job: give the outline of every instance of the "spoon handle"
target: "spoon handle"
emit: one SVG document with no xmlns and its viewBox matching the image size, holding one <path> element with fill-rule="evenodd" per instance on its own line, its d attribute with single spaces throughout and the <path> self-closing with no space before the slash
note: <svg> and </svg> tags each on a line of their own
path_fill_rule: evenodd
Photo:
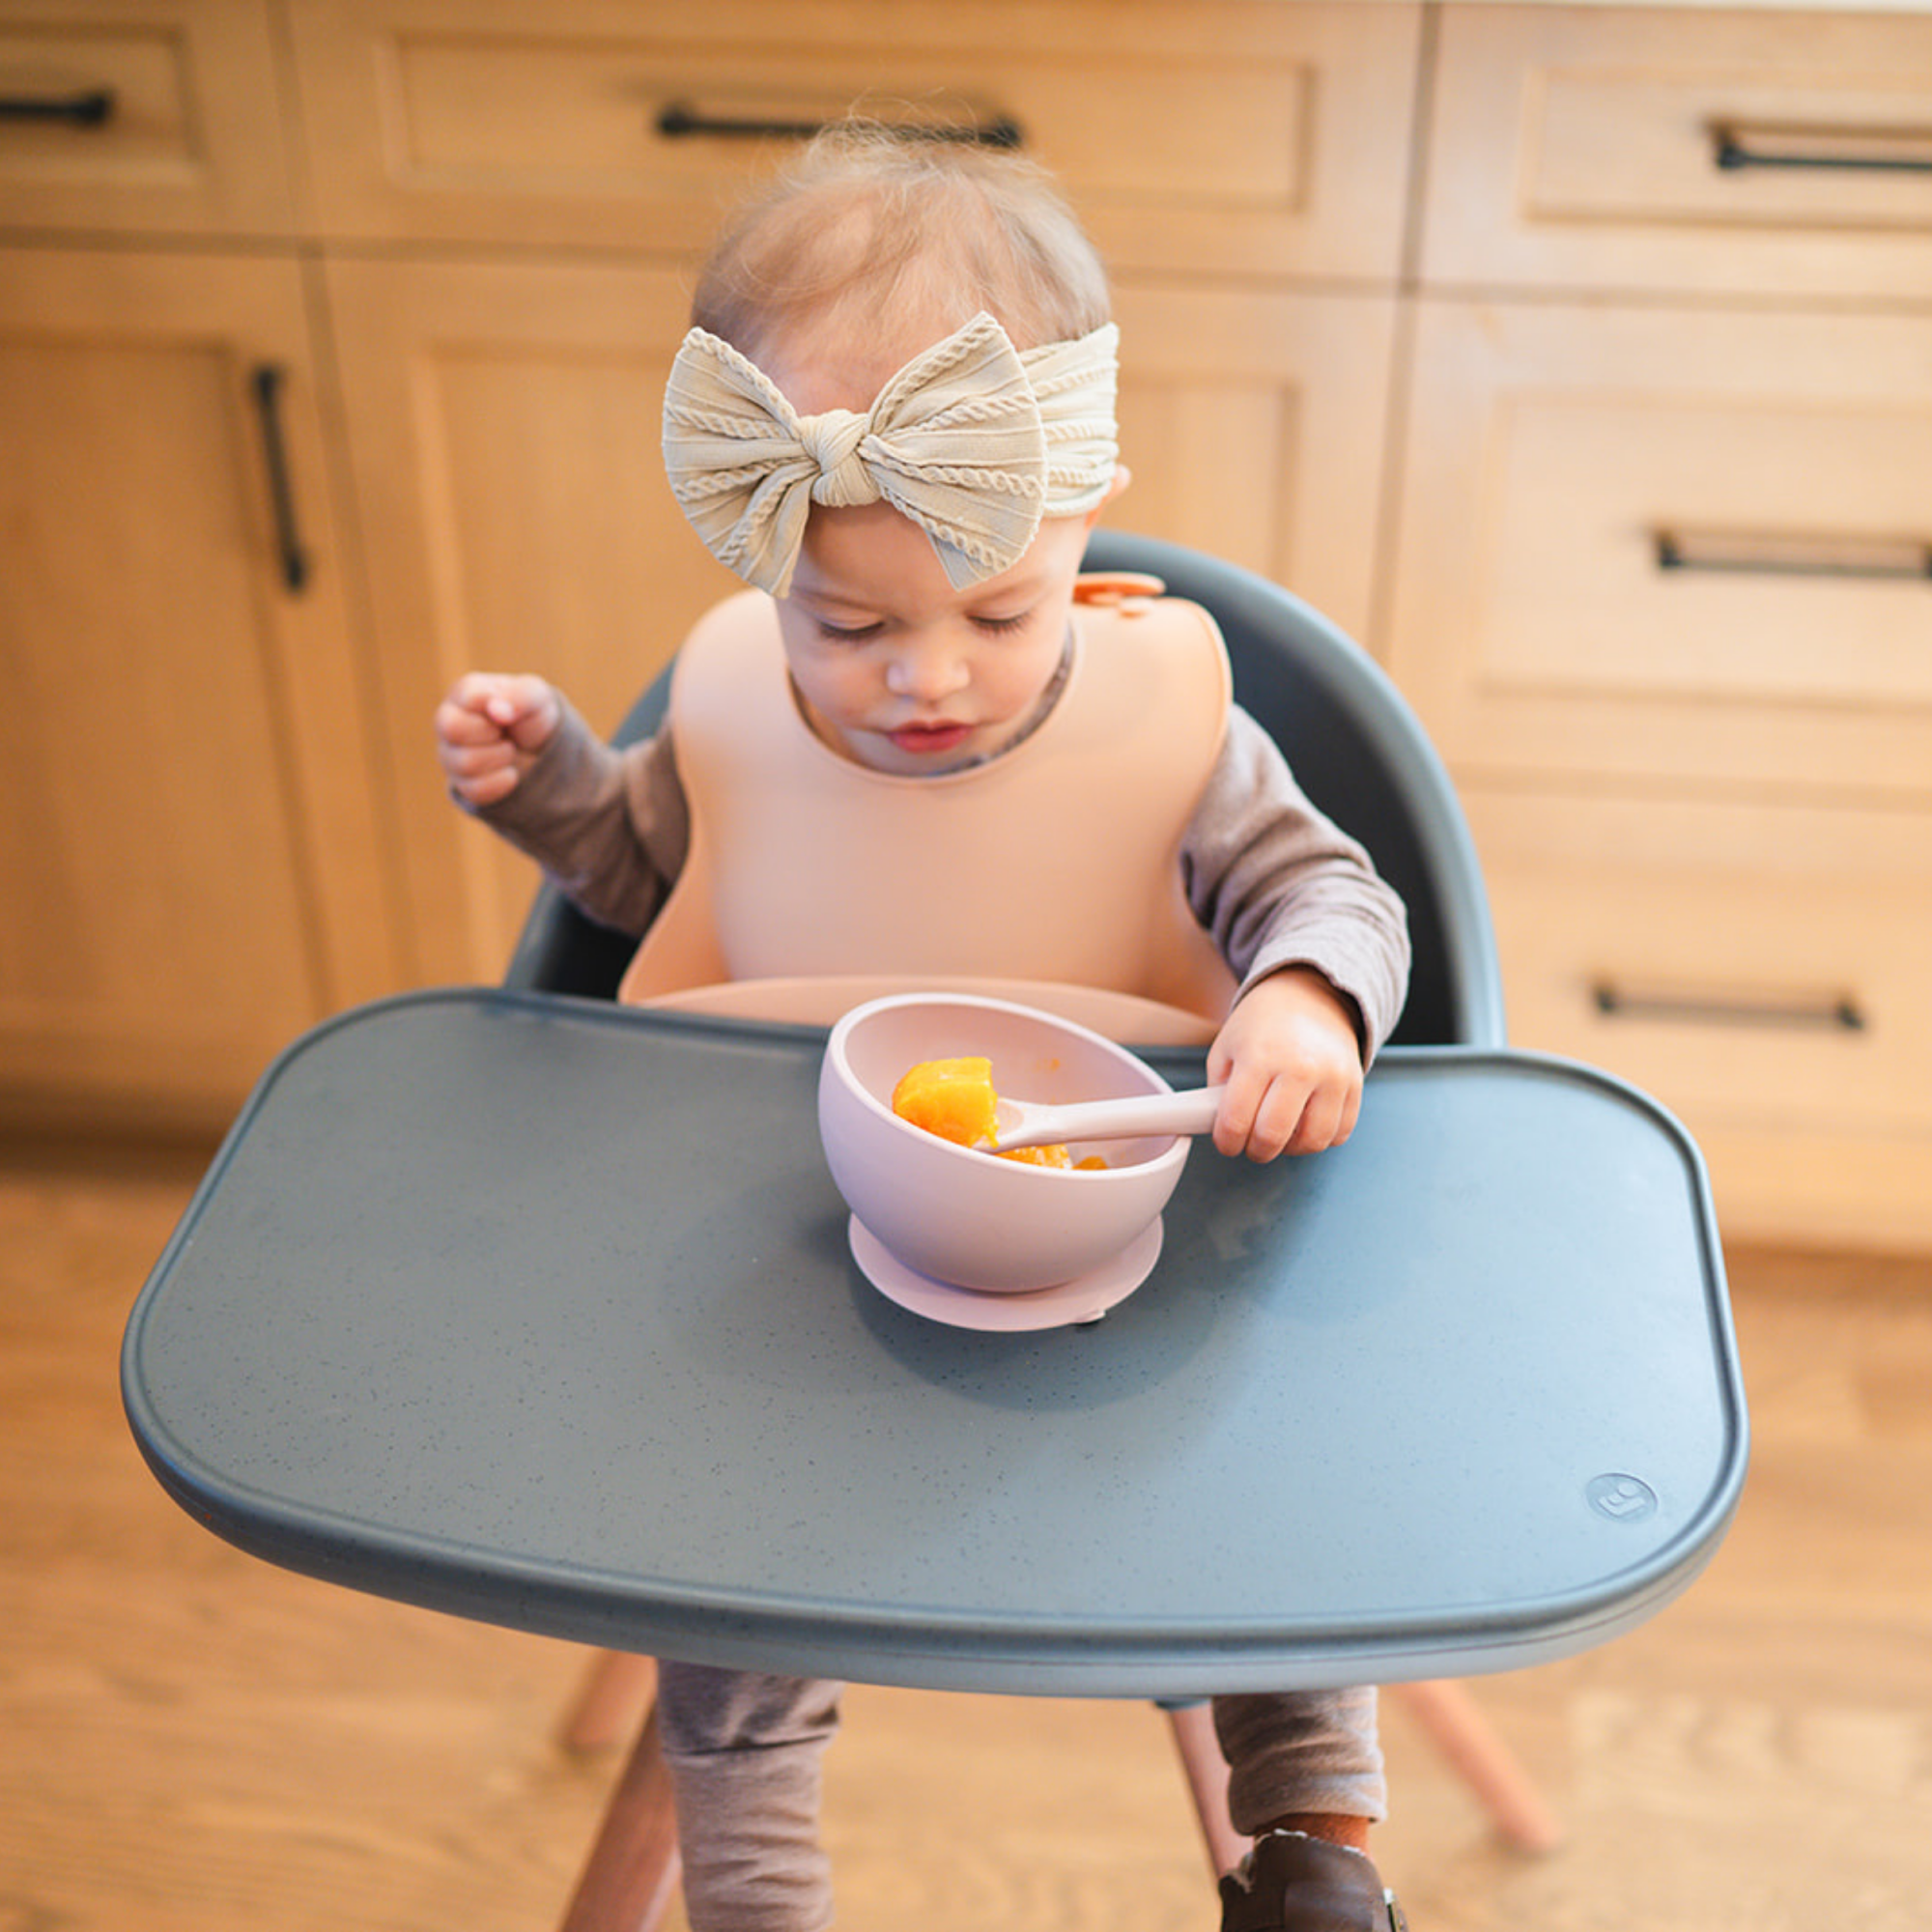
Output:
<svg viewBox="0 0 1932 1932">
<path fill-rule="evenodd" d="M 1193 1135 L 1210 1131 L 1225 1089 L 1218 1085 L 1199 1089 L 1058 1106 L 1025 1107 L 1022 1123 L 1010 1130 L 1002 1124 L 997 1144 L 1002 1151 L 1052 1143 L 1133 1138 L 1150 1135 Z"/>
</svg>

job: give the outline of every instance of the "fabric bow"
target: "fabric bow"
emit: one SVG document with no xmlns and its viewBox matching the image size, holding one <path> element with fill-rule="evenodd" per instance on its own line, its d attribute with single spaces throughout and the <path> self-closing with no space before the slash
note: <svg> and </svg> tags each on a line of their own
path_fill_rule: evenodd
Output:
<svg viewBox="0 0 1932 1932">
<path fill-rule="evenodd" d="M 1076 340 L 1020 353 L 993 316 L 982 313 L 895 373 L 864 413 L 839 409 L 802 417 L 771 380 L 733 346 L 699 328 L 691 329 L 673 362 L 664 410 L 664 453 L 673 496 L 708 549 L 742 579 L 779 598 L 787 592 L 811 505 L 843 506 L 886 500 L 925 530 L 954 589 L 1001 573 L 1026 554 L 1043 515 L 1077 514 L 1104 500 L 1118 453 L 1114 418 L 1117 331 L 1112 324 Z"/>
</svg>

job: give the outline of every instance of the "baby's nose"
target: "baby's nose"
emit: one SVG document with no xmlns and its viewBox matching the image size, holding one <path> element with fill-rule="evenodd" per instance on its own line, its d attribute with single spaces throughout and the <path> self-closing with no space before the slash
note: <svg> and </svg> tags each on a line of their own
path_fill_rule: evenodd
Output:
<svg viewBox="0 0 1932 1932">
<path fill-rule="evenodd" d="M 885 671 L 889 688 L 896 695 L 926 701 L 944 697 L 964 687 L 971 675 L 963 654 L 941 643 L 912 644 L 894 654 Z"/>
</svg>

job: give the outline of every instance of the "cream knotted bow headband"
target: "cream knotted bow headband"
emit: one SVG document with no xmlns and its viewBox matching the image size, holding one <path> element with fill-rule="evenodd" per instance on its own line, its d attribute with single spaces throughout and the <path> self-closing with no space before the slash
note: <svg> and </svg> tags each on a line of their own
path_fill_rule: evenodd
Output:
<svg viewBox="0 0 1932 1932">
<path fill-rule="evenodd" d="M 663 448 L 673 495 L 708 549 L 742 579 L 779 598 L 786 594 L 811 504 L 841 506 L 886 500 L 925 530 L 954 589 L 1009 569 L 1026 553 L 1043 516 L 1080 514 L 1104 502 L 1119 456 L 1114 410 L 1118 331 L 1112 323 L 1081 338 L 1019 352 L 995 318 L 982 313 L 894 374 L 864 414 L 839 409 L 801 417 L 773 382 L 735 348 L 699 328 L 690 330 L 673 363 L 665 405 Z"/>
</svg>

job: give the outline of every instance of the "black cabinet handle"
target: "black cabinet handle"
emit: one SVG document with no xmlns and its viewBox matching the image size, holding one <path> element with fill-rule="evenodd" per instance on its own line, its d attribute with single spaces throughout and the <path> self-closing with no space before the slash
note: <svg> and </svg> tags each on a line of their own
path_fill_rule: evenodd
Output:
<svg viewBox="0 0 1932 1932">
<path fill-rule="evenodd" d="M 1807 1029 L 1861 1033 L 1868 1023 L 1862 1010 L 1850 997 L 1827 997 L 1816 1000 L 1756 1001 L 1625 988 L 1606 979 L 1594 984 L 1591 995 L 1596 1009 L 1605 1017 L 1701 1024 L 1724 1024 L 1784 1029 Z"/>
<path fill-rule="evenodd" d="M 64 97 L 10 96 L 0 98 L 0 122 L 52 122 L 86 128 L 101 126 L 112 116 L 116 98 L 110 89 L 91 89 Z"/>
<path fill-rule="evenodd" d="M 656 118 L 657 132 L 668 139 L 699 138 L 809 140 L 823 131 L 828 123 L 818 121 L 712 115 L 682 101 L 666 104 Z M 958 144 L 1015 150 L 1025 145 L 1022 127 L 1009 116 L 996 115 L 984 120 L 954 124 L 905 124 L 892 129 L 908 140 L 925 139 Z"/>
<path fill-rule="evenodd" d="M 1744 129 L 1729 124 L 1716 124 L 1710 129 L 1713 164 L 1719 170 L 1732 172 L 1754 168 L 1917 174 L 1932 174 L 1932 129 Z M 1896 152 L 1885 152 L 1888 143 L 1895 145 Z"/>
<path fill-rule="evenodd" d="M 1655 567 L 1661 572 L 1676 571 L 1932 583 L 1932 541 L 1906 539 L 1816 538 L 1769 534 L 1731 534 L 1657 531 L 1653 536 Z"/>
<path fill-rule="evenodd" d="M 280 410 L 280 394 L 287 373 L 275 364 L 261 364 L 252 372 L 251 389 L 257 412 L 271 508 L 278 563 L 284 586 L 292 594 L 300 594 L 309 582 L 310 561 L 301 538 L 295 501 Z"/>
</svg>

